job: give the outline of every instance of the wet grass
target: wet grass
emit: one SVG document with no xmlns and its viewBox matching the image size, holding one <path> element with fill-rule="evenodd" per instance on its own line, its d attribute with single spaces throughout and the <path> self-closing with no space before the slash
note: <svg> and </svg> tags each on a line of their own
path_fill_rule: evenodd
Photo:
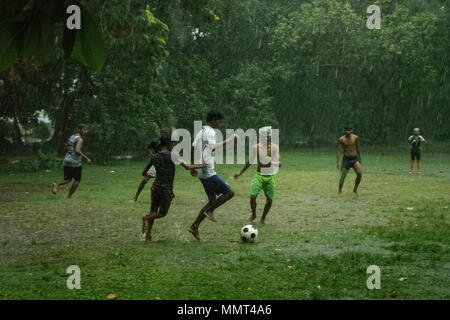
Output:
<svg viewBox="0 0 450 320">
<path fill-rule="evenodd" d="M 366 153 L 363 158 L 363 178 L 358 199 L 352 195 L 353 173 L 349 173 L 342 197 L 337 196 L 338 171 L 335 167 L 335 154 L 328 152 L 291 151 L 283 154 L 283 167 L 277 177 L 277 188 L 273 207 L 267 219 L 267 225 L 255 224 L 259 231 L 259 237 L 253 245 L 239 242 L 239 231 L 249 216 L 249 184 L 255 168 L 251 169 L 237 181 L 230 178 L 241 166 L 217 165 L 217 172 L 225 178 L 236 192 L 236 197 L 217 211 L 218 224 L 205 220 L 200 229 L 201 241 L 196 241 L 186 230 L 206 200 L 201 184 L 181 168 L 177 168 L 175 190 L 176 197 L 167 217 L 155 222 L 153 243 L 140 242 L 140 218 L 150 207 L 148 186 L 137 203 L 129 203 L 141 179 L 140 172 L 146 163 L 126 162 L 108 166 L 84 166 L 83 180 L 73 200 L 66 200 L 68 188 L 62 188 L 56 197 L 50 193 L 50 181 L 60 178 L 62 171 L 0 175 L 0 299 L 104 299 L 112 292 L 120 299 L 450 299 L 450 230 L 449 226 L 450 186 L 450 156 L 445 154 L 425 155 L 423 163 L 423 176 L 408 175 L 408 155 Z M 69 290 L 66 286 L 66 267 L 77 264 L 81 269 L 81 290 Z M 368 265 L 378 265 L 381 269 L 381 290 L 369 290 L 366 286 Z M 261 195 L 258 201 L 259 216 L 265 201 Z"/>
</svg>

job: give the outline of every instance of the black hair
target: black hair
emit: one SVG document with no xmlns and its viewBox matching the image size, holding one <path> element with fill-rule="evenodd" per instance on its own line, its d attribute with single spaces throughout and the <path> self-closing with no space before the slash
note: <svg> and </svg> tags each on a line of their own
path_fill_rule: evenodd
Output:
<svg viewBox="0 0 450 320">
<path fill-rule="evenodd" d="M 160 138 L 160 147 L 164 147 L 164 146 L 168 148 L 169 148 L 172 142 L 170 137 L 164 137 L 164 136 Z"/>
<path fill-rule="evenodd" d="M 216 110 L 211 110 L 207 115 L 206 122 L 208 123 L 215 120 L 220 120 L 224 118 L 223 114 L 220 112 Z"/>
<path fill-rule="evenodd" d="M 79 124 L 78 128 L 80 132 L 83 128 L 87 128 L 89 126 L 87 124 L 81 123 L 82 124 Z"/>
<path fill-rule="evenodd" d="M 151 143 L 147 145 L 147 150 L 153 150 L 153 152 L 157 152 L 159 147 L 158 142 L 156 141 L 152 141 Z"/>
<path fill-rule="evenodd" d="M 169 137 L 170 139 L 171 133 L 171 129 L 168 127 L 163 127 L 162 129 L 161 127 L 160 134 L 161 138 L 164 137 Z"/>
<path fill-rule="evenodd" d="M 352 130 L 353 128 L 354 127 L 350 125 L 346 125 L 345 127 L 344 125 L 344 130 L 348 131 L 346 130 Z"/>
</svg>

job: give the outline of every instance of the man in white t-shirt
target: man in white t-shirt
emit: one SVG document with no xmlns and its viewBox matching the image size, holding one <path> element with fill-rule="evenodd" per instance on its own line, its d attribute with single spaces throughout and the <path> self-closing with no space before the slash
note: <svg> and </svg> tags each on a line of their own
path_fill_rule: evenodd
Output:
<svg viewBox="0 0 450 320">
<path fill-rule="evenodd" d="M 198 177 L 201 182 L 208 197 L 208 202 L 200 211 L 195 221 L 188 230 L 198 240 L 200 240 L 198 229 L 200 224 L 206 217 L 215 222 L 217 221 L 213 214 L 214 210 L 229 200 L 234 196 L 234 191 L 221 177 L 217 175 L 214 169 L 215 153 L 216 149 L 237 138 L 238 136 L 234 134 L 224 141 L 217 143 L 216 138 L 215 129 L 219 129 L 221 121 L 224 117 L 219 111 L 210 111 L 207 115 L 207 125 L 202 127 L 196 136 L 192 145 L 193 149 L 197 149 L 197 151 L 201 151 L 203 161 L 206 165 L 197 172 L 195 169 L 191 170 L 191 174 Z M 192 161 L 194 154 L 196 152 L 192 152 Z M 216 195 L 221 195 L 218 199 Z"/>
</svg>

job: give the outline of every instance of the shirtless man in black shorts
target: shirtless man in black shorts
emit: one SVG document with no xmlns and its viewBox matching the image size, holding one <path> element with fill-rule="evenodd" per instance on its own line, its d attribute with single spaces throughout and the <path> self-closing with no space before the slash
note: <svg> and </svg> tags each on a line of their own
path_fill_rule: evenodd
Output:
<svg viewBox="0 0 450 320">
<path fill-rule="evenodd" d="M 362 175 L 361 162 L 361 158 L 359 146 L 359 140 L 358 136 L 353 134 L 352 131 L 353 130 L 351 126 L 348 126 L 344 128 L 345 130 L 345 135 L 340 137 L 338 140 L 337 161 L 337 168 L 341 170 L 341 177 L 339 183 L 339 194 L 342 194 L 342 190 L 346 176 L 350 168 L 353 168 L 357 176 L 355 182 L 353 191 L 356 196 L 358 196 L 357 190 L 361 180 Z M 340 162 L 340 158 L 342 151 L 344 154 L 341 168 Z"/>
</svg>

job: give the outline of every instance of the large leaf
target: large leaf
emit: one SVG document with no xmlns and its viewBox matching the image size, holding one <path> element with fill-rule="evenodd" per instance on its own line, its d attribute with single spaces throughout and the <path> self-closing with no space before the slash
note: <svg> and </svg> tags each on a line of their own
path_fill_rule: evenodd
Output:
<svg viewBox="0 0 450 320">
<path fill-rule="evenodd" d="M 104 65 L 106 58 L 104 43 L 96 23 L 93 18 L 85 7 L 81 7 L 81 31 L 77 29 L 71 57 L 76 60 L 95 70 L 100 70 Z"/>
</svg>

